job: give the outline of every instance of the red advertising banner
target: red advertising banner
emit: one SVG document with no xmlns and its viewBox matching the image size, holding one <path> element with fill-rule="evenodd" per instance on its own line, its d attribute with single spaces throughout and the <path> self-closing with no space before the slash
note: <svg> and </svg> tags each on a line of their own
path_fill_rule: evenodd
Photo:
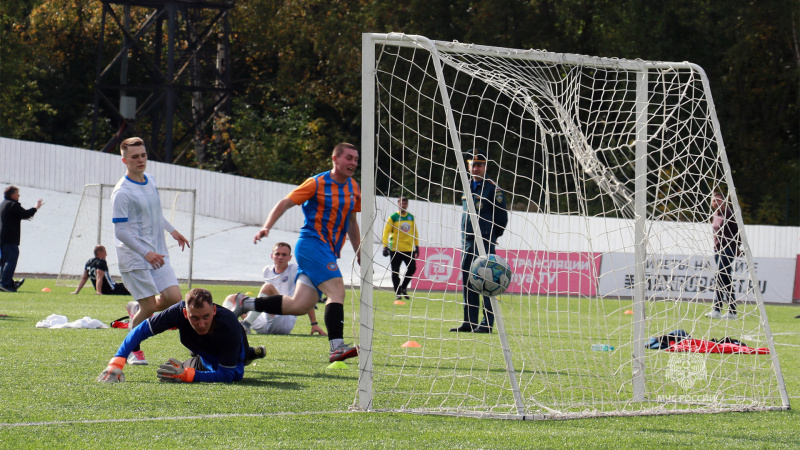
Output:
<svg viewBox="0 0 800 450">
<path fill-rule="evenodd" d="M 800 255 L 797 255 L 796 267 L 795 272 L 794 288 L 793 293 L 793 300 L 800 300 Z"/>
<path fill-rule="evenodd" d="M 575 252 L 556 252 L 521 250 L 497 250 L 497 254 L 508 261 L 514 276 L 507 293 L 557 294 L 595 296 L 601 259 L 601 253 Z M 413 281 L 413 289 L 448 290 L 461 290 L 461 274 L 460 269 L 461 253 L 459 249 L 447 248 L 422 247 L 417 263 L 418 267 L 417 274 Z"/>
</svg>

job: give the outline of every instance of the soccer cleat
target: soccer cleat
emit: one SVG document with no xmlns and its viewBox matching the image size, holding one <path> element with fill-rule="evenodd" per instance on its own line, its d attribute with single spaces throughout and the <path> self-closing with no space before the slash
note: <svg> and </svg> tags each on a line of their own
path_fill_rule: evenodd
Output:
<svg viewBox="0 0 800 450">
<path fill-rule="evenodd" d="M 735 313 L 730 313 L 730 312 L 721 316 L 722 319 L 731 320 L 737 320 L 737 314 Z"/>
<path fill-rule="evenodd" d="M 129 301 L 126 306 L 126 311 L 128 312 L 129 318 L 133 318 L 138 312 L 140 307 L 138 302 L 136 301 Z"/>
<path fill-rule="evenodd" d="M 712 310 L 714 311 L 705 314 L 706 317 L 713 319 L 721 319 L 722 317 L 721 313 L 717 310 Z"/>
<path fill-rule="evenodd" d="M 466 324 L 462 324 L 460 327 L 452 328 L 451 327 L 450 332 L 471 332 L 474 330 L 473 329 L 470 325 Z"/>
<path fill-rule="evenodd" d="M 24 284 L 25 280 L 25 278 L 23 278 L 18 281 L 14 281 L 14 286 L 15 290 L 17 290 Z"/>
<path fill-rule="evenodd" d="M 401 296 L 406 299 L 410 299 L 410 297 L 408 293 L 407 292 L 406 288 L 401 288 L 400 291 L 400 296 Z"/>
<path fill-rule="evenodd" d="M 263 359 L 266 355 L 266 350 L 265 346 L 259 346 L 257 347 L 250 347 L 247 357 L 244 363 L 245 367 L 250 364 L 256 359 Z"/>
<path fill-rule="evenodd" d="M 134 351 L 129 354 L 127 360 L 128 364 L 133 365 L 149 365 L 144 355 L 143 351 Z"/>
<path fill-rule="evenodd" d="M 490 334 L 491 334 L 492 331 L 490 327 L 483 325 L 481 325 L 473 329 L 473 333 Z"/>
<path fill-rule="evenodd" d="M 246 312 L 243 305 L 243 301 L 248 298 L 245 294 L 241 293 L 237 293 L 232 303 L 225 306 L 232 311 L 237 318 L 244 314 Z"/>
<path fill-rule="evenodd" d="M 329 362 L 343 361 L 346 359 L 352 358 L 358 356 L 359 346 L 351 347 L 345 344 L 344 344 L 331 351 L 330 354 Z"/>
</svg>

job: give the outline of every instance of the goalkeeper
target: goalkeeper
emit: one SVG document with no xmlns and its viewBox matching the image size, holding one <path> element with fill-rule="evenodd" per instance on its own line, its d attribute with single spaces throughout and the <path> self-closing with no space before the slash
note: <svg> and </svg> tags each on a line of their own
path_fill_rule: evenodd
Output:
<svg viewBox="0 0 800 450">
<path fill-rule="evenodd" d="M 182 362 L 174 358 L 161 365 L 157 371 L 157 376 L 161 382 L 229 382 L 242 380 L 244 372 L 244 367 L 254 359 L 263 358 L 265 354 L 265 347 L 253 348 L 249 346 L 246 336 L 235 315 L 228 310 L 213 304 L 211 292 L 198 288 L 188 292 L 184 300 L 145 320 L 129 333 L 107 367 L 97 379 L 101 382 L 113 382 L 124 381 L 123 369 L 129 352 L 144 340 L 173 328 L 177 328 L 181 343 L 189 350 L 192 357 Z"/>
<path fill-rule="evenodd" d="M 407 211 L 408 205 L 408 198 L 401 196 L 398 200 L 398 211 L 389 217 L 385 225 L 382 238 L 383 250 L 383 256 L 390 256 L 390 264 L 392 272 L 391 278 L 396 298 L 409 298 L 407 288 L 416 270 L 416 259 L 419 255 L 419 239 L 414 216 Z M 402 263 L 406 263 L 406 272 L 401 285 L 400 278 L 400 268 Z"/>
</svg>

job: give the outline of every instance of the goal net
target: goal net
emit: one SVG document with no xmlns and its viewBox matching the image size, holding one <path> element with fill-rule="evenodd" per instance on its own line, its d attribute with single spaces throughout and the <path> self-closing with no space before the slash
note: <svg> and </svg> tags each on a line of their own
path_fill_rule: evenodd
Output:
<svg viewBox="0 0 800 450">
<path fill-rule="evenodd" d="M 363 41 L 362 263 L 359 317 L 360 371 L 357 409 L 525 419 L 785 409 L 789 404 L 765 310 L 706 76 L 700 67 L 692 64 L 623 60 L 432 41 L 422 37 L 394 34 L 365 34 Z M 475 225 L 480 213 L 469 193 L 471 179 L 468 158 L 475 147 L 487 151 L 486 175 L 504 191 L 510 219 L 495 252 L 507 260 L 515 276 L 508 290 L 492 301 L 496 321 L 490 334 L 449 331 L 464 321 L 461 267 L 463 213 Z M 422 250 L 406 298 L 394 298 L 389 261 L 380 250 L 383 229 L 400 195 L 409 197 Z M 715 260 L 712 198 L 719 191 L 730 211 L 742 255 L 734 255 L 731 284 L 737 307 L 735 319 L 710 318 L 721 273 Z M 671 333 L 681 345 L 652 350 L 645 345 Z M 729 313 L 727 300 L 720 314 Z"/>
<path fill-rule="evenodd" d="M 117 260 L 115 239 L 110 198 L 115 186 L 103 184 L 87 184 L 83 190 L 68 244 L 56 282 L 56 286 L 77 286 L 83 274 L 85 263 L 94 256 L 93 251 L 96 245 L 104 245 L 108 254 L 106 259 L 112 279 L 121 280 Z M 164 217 L 180 232 L 188 239 L 190 246 L 182 251 L 175 240 L 167 234 L 166 239 L 171 264 L 180 284 L 191 288 L 196 200 L 196 191 L 192 189 L 158 188 Z"/>
</svg>

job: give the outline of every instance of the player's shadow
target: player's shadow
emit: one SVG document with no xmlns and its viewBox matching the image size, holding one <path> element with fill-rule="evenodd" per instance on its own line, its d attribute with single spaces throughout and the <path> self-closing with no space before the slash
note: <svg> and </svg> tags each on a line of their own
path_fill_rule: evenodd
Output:
<svg viewBox="0 0 800 450">
<path fill-rule="evenodd" d="M 280 381 L 279 378 L 287 378 L 291 379 L 304 378 L 316 381 L 322 379 L 351 379 L 356 382 L 359 377 L 355 376 L 332 373 L 302 373 L 276 372 L 253 370 L 246 370 L 244 379 L 237 383 L 243 385 L 264 386 L 273 387 L 278 389 L 295 390 L 303 389 L 308 386 L 303 383 L 298 383 L 294 381 Z"/>
</svg>

